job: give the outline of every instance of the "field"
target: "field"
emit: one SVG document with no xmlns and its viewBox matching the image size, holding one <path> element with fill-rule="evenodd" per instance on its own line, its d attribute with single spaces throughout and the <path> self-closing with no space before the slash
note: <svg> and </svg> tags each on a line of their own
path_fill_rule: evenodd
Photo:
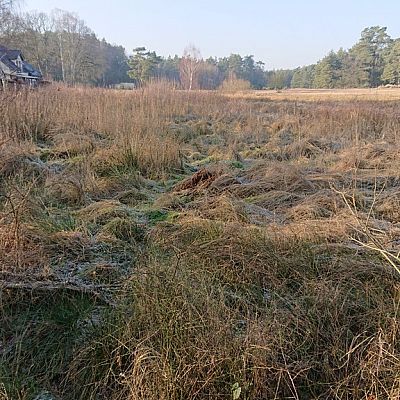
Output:
<svg viewBox="0 0 400 400">
<path fill-rule="evenodd" d="M 225 399 L 335 399 L 394 400 L 400 398 L 400 102 L 400 89 L 341 91 L 293 91 L 226 94 L 215 92 L 184 92 L 160 81 L 136 92 L 93 89 L 46 88 L 35 92 L 0 92 L 0 399 L 132 400 Z"/>
<path fill-rule="evenodd" d="M 389 101 L 400 100 L 400 88 L 396 87 L 380 87 L 378 88 L 368 88 L 362 89 L 358 88 L 350 89 L 297 89 L 271 90 L 244 91 L 231 94 L 232 97 L 240 98 L 264 100 L 281 100 L 304 101 L 362 101 L 366 100 L 371 101 Z"/>
</svg>

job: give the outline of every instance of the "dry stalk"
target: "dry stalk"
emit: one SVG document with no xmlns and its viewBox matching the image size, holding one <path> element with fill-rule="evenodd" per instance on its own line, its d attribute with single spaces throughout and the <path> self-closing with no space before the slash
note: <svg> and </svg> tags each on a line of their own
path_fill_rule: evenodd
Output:
<svg viewBox="0 0 400 400">
<path fill-rule="evenodd" d="M 394 253 L 391 251 L 387 250 L 374 233 L 376 230 L 370 224 L 371 216 L 378 197 L 383 191 L 383 187 L 378 193 L 375 181 L 373 200 L 369 208 L 366 219 L 362 219 L 358 211 L 354 194 L 351 197 L 352 201 L 350 202 L 345 192 L 337 189 L 331 185 L 332 190 L 339 194 L 356 221 L 356 225 L 351 226 L 360 234 L 361 237 L 365 237 L 369 240 L 361 240 L 353 236 L 350 237 L 350 240 L 362 247 L 375 252 L 384 258 L 393 269 L 400 275 L 400 252 Z M 380 233 L 384 233 L 381 230 Z"/>
</svg>

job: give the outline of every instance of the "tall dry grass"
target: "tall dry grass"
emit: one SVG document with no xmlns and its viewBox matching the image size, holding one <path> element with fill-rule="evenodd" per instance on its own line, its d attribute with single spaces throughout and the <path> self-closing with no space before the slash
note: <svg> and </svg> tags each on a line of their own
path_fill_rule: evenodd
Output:
<svg viewBox="0 0 400 400">
<path fill-rule="evenodd" d="M 141 169 L 155 174 L 180 168 L 179 145 L 171 136 L 166 135 L 166 124 L 175 115 L 180 115 L 186 112 L 188 106 L 187 98 L 172 96 L 170 91 L 159 85 L 154 85 L 139 92 L 116 92 L 97 89 L 88 89 L 48 88 L 33 92 L 1 93 L 1 111 L 3 116 L 0 123 L 0 131 L 2 140 L 23 141 L 50 141 L 56 136 L 66 136 L 72 133 L 81 135 L 100 134 L 105 135 L 109 139 L 108 150 L 111 146 L 115 152 L 127 157 Z"/>
<path fill-rule="evenodd" d="M 51 391 L 53 397 L 67 399 L 287 399 L 397 399 L 400 393 L 399 278 L 385 256 L 398 266 L 400 150 L 397 134 L 400 104 L 383 101 L 271 101 L 265 98 L 225 96 L 220 93 L 179 91 L 164 82 L 154 82 L 146 88 L 129 92 L 82 88 L 44 88 L 37 91 L 0 93 L 0 248 L 0 398 L 27 400 Z"/>
<path fill-rule="evenodd" d="M 399 107 L 396 102 L 376 101 L 325 101 L 314 104 L 295 101 L 274 102 L 257 97 L 253 99 L 229 98 L 213 92 L 188 92 L 176 90 L 166 82 L 157 82 L 137 91 L 118 91 L 83 88 L 46 88 L 36 91 L 0 92 L 0 136 L 2 140 L 31 140 L 51 138 L 58 133 L 102 133 L 110 136 L 117 146 L 129 151 L 156 170 L 162 164 L 178 168 L 179 144 L 176 140 L 176 135 L 171 134 L 171 126 L 191 118 L 212 122 L 213 133 L 220 133 L 229 142 L 247 142 L 254 138 L 261 142 L 272 133 L 288 130 L 298 139 L 315 136 L 327 138 L 340 138 L 352 144 L 368 140 L 397 140 L 397 125 L 399 121 Z"/>
</svg>

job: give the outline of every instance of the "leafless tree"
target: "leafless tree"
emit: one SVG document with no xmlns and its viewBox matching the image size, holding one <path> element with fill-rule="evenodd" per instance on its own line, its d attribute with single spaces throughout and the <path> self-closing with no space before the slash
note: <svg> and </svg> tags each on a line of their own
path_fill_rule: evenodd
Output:
<svg viewBox="0 0 400 400">
<path fill-rule="evenodd" d="M 13 9 L 16 3 L 16 0 L 0 0 L 0 34 L 2 34 L 10 29 L 10 23 L 12 22 L 13 16 Z"/>
<path fill-rule="evenodd" d="M 11 9 L 15 1 L 11 0 L 0 0 L 0 15 L 5 12 Z"/>
<path fill-rule="evenodd" d="M 20 24 L 24 32 L 18 36 L 18 46 L 24 49 L 25 53 L 29 54 L 29 59 L 44 75 L 48 75 L 49 71 L 50 57 L 53 56 L 54 50 L 54 46 L 49 35 L 53 28 L 53 22 L 45 13 L 33 11 L 22 15 Z"/>
<path fill-rule="evenodd" d="M 198 75 L 202 62 L 201 54 L 198 48 L 197 49 L 194 45 L 190 45 L 185 48 L 183 56 L 180 63 L 180 76 L 182 84 L 185 89 L 191 90 L 196 87 L 198 83 L 197 81 Z"/>
<path fill-rule="evenodd" d="M 92 34 L 92 32 L 86 25 L 84 21 L 80 19 L 76 14 L 60 10 L 55 10 L 53 13 L 53 20 L 56 30 L 58 38 L 59 54 L 61 65 L 62 77 L 63 81 L 73 84 L 76 83 L 80 70 L 79 72 L 82 63 L 87 57 L 84 38 Z"/>
</svg>

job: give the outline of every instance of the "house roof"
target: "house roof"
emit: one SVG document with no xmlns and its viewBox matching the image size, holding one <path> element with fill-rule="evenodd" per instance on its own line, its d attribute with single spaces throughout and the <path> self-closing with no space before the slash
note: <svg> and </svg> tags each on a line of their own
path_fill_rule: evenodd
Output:
<svg viewBox="0 0 400 400">
<path fill-rule="evenodd" d="M 35 69 L 32 65 L 26 62 L 24 62 L 23 65 L 23 72 L 28 74 L 31 76 L 41 78 L 42 76 L 40 72 Z"/>
<path fill-rule="evenodd" d="M 10 60 L 6 53 L 3 53 L 3 55 L 0 51 L 0 68 L 2 63 L 3 64 L 3 68 L 6 67 L 6 72 L 10 73 L 18 70 L 17 66 Z"/>
<path fill-rule="evenodd" d="M 12 50 L 6 49 L 4 50 L 3 50 L 11 60 L 15 60 L 19 57 L 21 57 L 23 61 L 22 52 L 19 50 Z"/>
<path fill-rule="evenodd" d="M 4 73 L 17 76 L 24 77 L 41 78 L 43 75 L 30 64 L 24 61 L 21 50 L 9 49 L 4 46 L 0 45 L 0 70 Z M 18 59 L 19 57 L 22 61 L 22 65 L 17 65 L 14 61 Z"/>
</svg>

